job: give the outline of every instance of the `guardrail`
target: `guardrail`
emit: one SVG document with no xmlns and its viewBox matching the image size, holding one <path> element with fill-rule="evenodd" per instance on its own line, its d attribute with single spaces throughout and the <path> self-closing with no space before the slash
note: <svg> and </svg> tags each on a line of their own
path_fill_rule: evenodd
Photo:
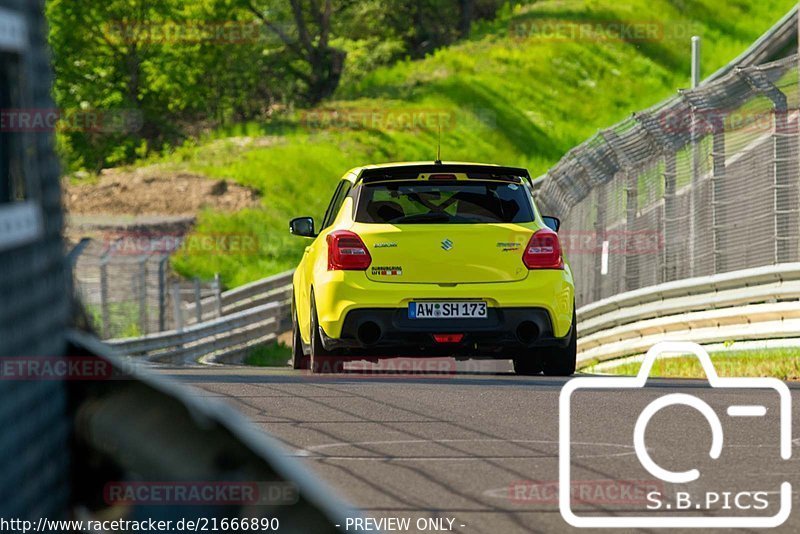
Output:
<svg viewBox="0 0 800 534">
<path fill-rule="evenodd" d="M 655 343 L 668 338 L 701 343 L 794 337 L 800 335 L 800 263 L 787 263 L 670 282 L 619 294 L 578 309 L 578 361 L 587 364 L 644 352 Z M 117 354 L 146 357 L 151 360 L 174 363 L 192 363 L 200 359 L 217 362 L 235 361 L 260 344 L 271 342 L 288 327 L 291 295 L 291 271 L 263 279 L 222 294 L 222 317 L 191 325 L 179 331 L 175 330 L 134 338 L 107 340 Z"/>
<path fill-rule="evenodd" d="M 701 343 L 793 337 L 798 337 L 800 330 L 800 263 L 787 263 L 670 282 L 620 294 L 585 306 L 577 310 L 579 339 L 578 343 L 579 361 L 583 363 L 603 361 L 628 355 L 642 353 L 655 343 L 668 338 Z"/>
<path fill-rule="evenodd" d="M 291 287 L 293 271 L 288 271 L 259 280 L 222 293 L 222 314 L 226 315 L 278 300 L 291 298 Z"/>
<path fill-rule="evenodd" d="M 291 271 L 269 277 L 223 293 L 220 297 L 223 316 L 193 324 L 181 329 L 161 332 L 140 337 L 106 340 L 118 355 L 145 357 L 154 361 L 177 363 L 194 363 L 201 357 L 215 361 L 231 361 L 241 357 L 258 345 L 274 341 L 288 324 L 291 304 Z M 208 302 L 218 297 L 207 297 Z"/>
</svg>

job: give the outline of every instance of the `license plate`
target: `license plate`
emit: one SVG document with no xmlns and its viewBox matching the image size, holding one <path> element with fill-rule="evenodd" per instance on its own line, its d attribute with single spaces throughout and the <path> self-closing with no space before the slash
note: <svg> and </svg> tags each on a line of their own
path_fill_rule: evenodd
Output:
<svg viewBox="0 0 800 534">
<path fill-rule="evenodd" d="M 410 319 L 422 319 L 483 318 L 487 318 L 487 307 L 486 302 L 476 301 L 460 302 L 413 302 L 409 303 L 408 313 Z"/>
</svg>

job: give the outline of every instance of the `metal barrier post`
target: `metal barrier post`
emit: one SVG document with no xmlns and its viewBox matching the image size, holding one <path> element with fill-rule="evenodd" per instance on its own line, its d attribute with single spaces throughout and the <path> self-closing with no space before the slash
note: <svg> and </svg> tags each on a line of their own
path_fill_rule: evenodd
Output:
<svg viewBox="0 0 800 534">
<path fill-rule="evenodd" d="M 194 278 L 193 283 L 194 294 L 195 304 L 195 308 L 196 322 L 201 324 L 202 320 L 202 312 L 201 293 L 201 289 L 200 282 L 199 278 Z"/>
<path fill-rule="evenodd" d="M 169 259 L 169 256 L 164 255 L 159 261 L 158 270 L 158 288 L 159 324 L 159 331 L 163 331 L 166 330 L 166 263 Z"/>
<path fill-rule="evenodd" d="M 216 317 L 222 317 L 222 296 L 221 281 L 219 273 L 215 273 L 214 278 L 214 286 L 216 309 Z"/>
<path fill-rule="evenodd" d="M 180 288 L 179 283 L 174 283 L 172 286 L 172 295 L 173 305 L 175 317 L 175 329 L 179 332 L 183 330 L 183 321 L 181 305 Z"/>
<path fill-rule="evenodd" d="M 139 267 L 139 316 L 140 332 L 144 335 L 148 333 L 147 294 L 147 266 L 148 256 L 145 255 L 140 258 Z"/>
<path fill-rule="evenodd" d="M 109 299 L 108 288 L 107 265 L 109 260 L 106 252 L 100 260 L 100 292 L 101 306 L 102 328 L 102 333 L 104 338 L 111 337 L 110 326 L 110 317 L 108 301 Z"/>
</svg>

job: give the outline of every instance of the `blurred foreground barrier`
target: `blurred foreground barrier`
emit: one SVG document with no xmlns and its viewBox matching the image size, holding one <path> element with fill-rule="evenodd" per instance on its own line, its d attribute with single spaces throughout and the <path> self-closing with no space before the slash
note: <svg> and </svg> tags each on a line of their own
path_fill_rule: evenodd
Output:
<svg viewBox="0 0 800 534">
<path fill-rule="evenodd" d="M 171 520 L 198 521 L 209 530 L 240 530 L 239 525 L 246 521 L 250 530 L 302 533 L 332 533 L 341 531 L 347 517 L 362 517 L 359 513 L 338 499 L 291 456 L 285 447 L 262 432 L 233 408 L 201 396 L 189 389 L 114 356 L 102 342 L 84 333 L 73 331 L 68 334 L 70 358 L 96 359 L 93 369 L 109 366 L 103 376 L 69 382 L 70 403 L 73 407 L 75 452 L 72 457 L 74 477 L 72 499 L 79 519 Z"/>
</svg>

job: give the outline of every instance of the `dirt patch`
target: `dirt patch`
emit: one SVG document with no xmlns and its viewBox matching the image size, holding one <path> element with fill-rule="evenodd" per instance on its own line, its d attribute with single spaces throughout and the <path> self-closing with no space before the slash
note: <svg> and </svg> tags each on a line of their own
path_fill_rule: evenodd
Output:
<svg viewBox="0 0 800 534">
<path fill-rule="evenodd" d="M 223 180 L 213 180 L 202 176 L 184 172 L 170 172 L 153 166 L 134 170 L 109 169 L 104 171 L 96 183 L 73 184 L 66 180 L 63 185 L 65 207 L 70 214 L 195 215 L 200 209 L 209 208 L 221 211 L 234 211 L 259 206 L 260 195 L 256 190 Z"/>
</svg>

